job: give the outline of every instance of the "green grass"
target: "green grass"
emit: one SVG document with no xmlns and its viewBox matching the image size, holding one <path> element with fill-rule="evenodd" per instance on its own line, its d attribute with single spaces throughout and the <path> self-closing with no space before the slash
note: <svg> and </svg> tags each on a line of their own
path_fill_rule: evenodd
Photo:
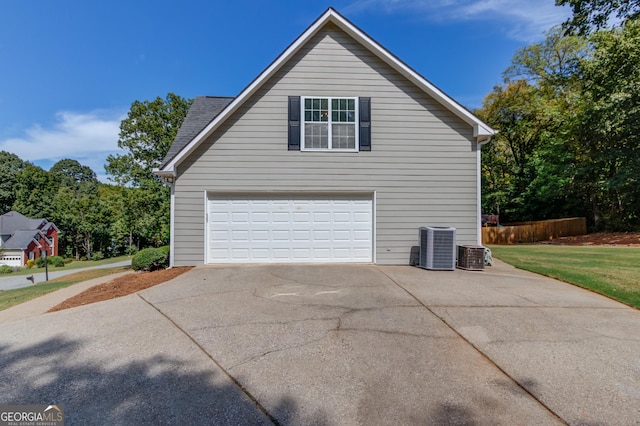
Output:
<svg viewBox="0 0 640 426">
<path fill-rule="evenodd" d="M 27 287 L 16 289 L 0 291 L 0 311 L 10 307 L 27 301 L 74 284 L 92 279 L 101 277 L 116 273 L 130 270 L 130 267 L 115 267 L 113 268 L 104 268 L 93 270 L 82 271 L 62 277 L 57 279 L 39 283 Z"/>
<path fill-rule="evenodd" d="M 606 247 L 588 247 L 541 245 L 510 245 L 508 246 L 490 246 L 493 256 L 520 269 L 526 270 L 554 278 L 585 288 L 619 301 L 633 307 L 640 309 L 640 248 Z"/>
<path fill-rule="evenodd" d="M 50 265 L 48 268 L 49 272 L 64 270 L 84 268 L 110 264 L 131 259 L 131 256 L 125 256 L 122 256 L 105 259 L 98 261 L 73 261 L 63 267 L 54 267 Z M 25 267 L 17 271 L 7 274 L 1 274 L 0 277 L 6 276 L 27 275 L 31 275 L 35 273 L 45 273 L 45 268 L 43 267 L 39 268 L 34 266 L 33 268 L 29 269 Z"/>
</svg>

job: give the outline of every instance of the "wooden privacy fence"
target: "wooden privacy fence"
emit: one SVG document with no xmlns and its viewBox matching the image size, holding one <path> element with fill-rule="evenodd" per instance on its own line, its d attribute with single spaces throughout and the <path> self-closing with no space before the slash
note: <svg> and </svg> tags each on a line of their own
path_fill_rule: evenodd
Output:
<svg viewBox="0 0 640 426">
<path fill-rule="evenodd" d="M 581 217 L 579 218 L 572 218 L 530 222 L 516 223 L 508 226 L 486 227 L 482 227 L 482 240 L 483 244 L 504 244 L 531 243 L 539 241 L 545 241 L 560 237 L 582 235 L 586 234 L 586 218 Z"/>
</svg>

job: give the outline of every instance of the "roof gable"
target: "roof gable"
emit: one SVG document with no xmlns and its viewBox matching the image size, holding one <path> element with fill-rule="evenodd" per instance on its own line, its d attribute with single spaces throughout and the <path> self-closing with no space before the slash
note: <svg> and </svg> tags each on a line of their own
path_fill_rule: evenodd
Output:
<svg viewBox="0 0 640 426">
<path fill-rule="evenodd" d="M 223 98 L 232 100 L 214 117 L 209 115 L 210 121 L 189 141 L 185 142 L 185 138 L 177 138 L 169 152 L 173 155 L 166 156 L 161 167 L 154 172 L 160 176 L 176 176 L 176 167 L 188 156 L 249 98 L 290 59 L 316 34 L 325 26 L 332 23 L 350 36 L 367 49 L 449 110 L 473 128 L 473 134 L 479 144 L 486 143 L 497 132 L 478 118 L 387 50 L 333 9 L 331 7 L 322 15 L 290 45 L 255 79 L 235 98 Z M 192 123 L 187 123 L 188 127 L 192 128 Z M 190 133 L 185 131 L 185 136 Z"/>
<path fill-rule="evenodd" d="M 57 231 L 59 231 L 53 222 L 50 222 L 43 218 L 35 218 L 37 219 L 28 218 L 20 213 L 15 211 L 11 211 L 0 216 L 0 235 L 13 235 L 20 231 L 27 231 L 35 235 L 41 230 L 45 231 L 52 227 Z"/>
</svg>

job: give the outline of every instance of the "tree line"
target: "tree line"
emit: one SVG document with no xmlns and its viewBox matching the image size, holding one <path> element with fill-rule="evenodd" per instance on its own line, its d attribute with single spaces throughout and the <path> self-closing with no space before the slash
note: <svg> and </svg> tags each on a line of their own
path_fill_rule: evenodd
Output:
<svg viewBox="0 0 640 426">
<path fill-rule="evenodd" d="M 170 189 L 151 172 L 165 156 L 192 102 L 170 93 L 163 99 L 159 97 L 152 101 L 134 101 L 126 118 L 121 122 L 118 145 L 124 153 L 108 156 L 105 169 L 111 184 L 101 183 L 92 169 L 72 159 L 63 159 L 54 164 L 48 171 L 5 151 L 0 152 L 0 212 L 14 210 L 33 218 L 45 218 L 55 223 L 60 230 L 59 253 L 67 257 L 95 259 L 131 253 L 148 246 L 160 247 L 169 243 L 170 231 Z"/>
<path fill-rule="evenodd" d="M 558 0 L 556 4 L 569 4 L 575 14 L 563 25 L 549 30 L 544 41 L 522 48 L 515 53 L 511 64 L 503 73 L 504 81 L 485 97 L 483 105 L 474 112 L 500 132 L 482 150 L 482 184 L 484 213 L 499 214 L 502 222 L 513 222 L 585 215 L 592 230 L 640 230 L 640 20 L 638 16 L 640 0 L 614 1 Z M 618 23 L 612 27 L 606 24 L 612 19 Z"/>
</svg>

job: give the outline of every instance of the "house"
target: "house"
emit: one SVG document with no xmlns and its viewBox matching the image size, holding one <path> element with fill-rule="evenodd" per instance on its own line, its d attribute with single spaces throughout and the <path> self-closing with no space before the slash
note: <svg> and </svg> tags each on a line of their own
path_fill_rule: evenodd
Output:
<svg viewBox="0 0 640 426">
<path fill-rule="evenodd" d="M 58 255 L 58 236 L 59 230 L 55 224 L 45 219 L 34 219 L 28 218 L 18 212 L 10 211 L 0 217 L 0 248 L 2 252 L 2 256 L 0 259 L 0 264 L 16 267 L 21 267 L 27 264 L 27 260 L 34 260 L 43 255 L 46 249 L 49 256 L 54 256 Z"/>
<path fill-rule="evenodd" d="M 419 226 L 455 226 L 458 244 L 481 244 L 480 148 L 496 132 L 334 10 L 328 9 L 236 97 L 197 97 L 165 158 L 155 173 L 171 185 L 171 266 L 225 263 L 300 262 L 371 262 L 381 264 L 409 264 L 411 247 L 417 245 Z"/>
</svg>

